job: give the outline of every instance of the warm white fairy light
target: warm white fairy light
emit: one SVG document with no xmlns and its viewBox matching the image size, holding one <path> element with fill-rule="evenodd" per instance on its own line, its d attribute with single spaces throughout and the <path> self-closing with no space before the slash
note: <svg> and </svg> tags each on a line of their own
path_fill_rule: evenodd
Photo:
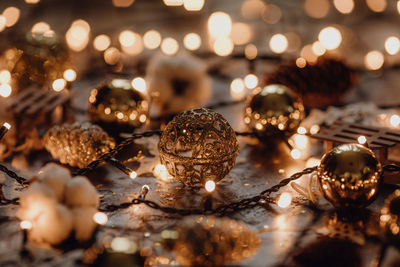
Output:
<svg viewBox="0 0 400 267">
<path fill-rule="evenodd" d="M 104 59 L 106 63 L 110 65 L 114 65 L 118 63 L 121 56 L 121 54 L 119 50 L 115 47 L 110 47 L 104 51 Z"/>
<path fill-rule="evenodd" d="M 51 30 L 51 28 L 49 24 L 45 22 L 39 22 L 35 24 L 34 24 L 31 29 L 32 34 L 33 33 L 42 34 L 46 32 Z"/>
<path fill-rule="evenodd" d="M 129 55 L 137 55 L 141 53 L 143 51 L 144 47 L 142 37 L 137 33 L 130 31 L 122 31 L 119 37 L 119 40 L 121 44 L 121 48 L 123 52 Z"/>
<path fill-rule="evenodd" d="M 296 149 L 291 150 L 291 157 L 294 159 L 299 159 L 301 157 L 301 153 L 300 150 L 295 148 Z"/>
<path fill-rule="evenodd" d="M 1 84 L 0 87 L 0 96 L 4 97 L 5 98 L 9 97 L 11 95 L 12 91 L 12 89 L 10 85 L 8 84 Z"/>
<path fill-rule="evenodd" d="M 54 91 L 58 92 L 62 91 L 65 87 L 67 83 L 66 84 L 66 80 L 65 80 L 61 78 L 62 79 L 57 79 L 52 83 L 52 87 Z"/>
<path fill-rule="evenodd" d="M 303 135 L 307 133 L 307 132 L 306 128 L 301 126 L 301 127 L 298 128 L 297 131 L 298 134 L 303 134 Z"/>
<path fill-rule="evenodd" d="M 249 89 L 255 89 L 253 88 L 257 87 L 258 83 L 258 79 L 256 75 L 252 74 L 249 74 L 245 76 L 244 81 L 245 86 Z"/>
<path fill-rule="evenodd" d="M 2 125 L 6 128 L 7 128 L 8 131 L 11 127 L 11 125 L 9 123 L 6 122 Z"/>
<path fill-rule="evenodd" d="M 133 179 L 137 178 L 137 173 L 135 171 L 131 171 L 129 175 L 130 178 Z"/>
<path fill-rule="evenodd" d="M 362 145 L 366 144 L 367 142 L 367 138 L 364 136 L 362 135 L 357 138 L 357 142 Z"/>
<path fill-rule="evenodd" d="M 144 45 L 147 49 L 151 49 L 149 50 L 155 49 L 160 46 L 162 38 L 160 33 L 158 31 L 154 30 L 149 30 L 143 35 L 143 39 Z"/>
<path fill-rule="evenodd" d="M 208 30 L 211 36 L 216 37 L 224 36 L 228 36 L 230 34 L 232 27 L 232 23 L 231 19 L 229 15 L 223 12 L 215 12 L 210 15 L 210 16 L 208 20 Z"/>
<path fill-rule="evenodd" d="M 398 53 L 400 49 L 400 43 L 399 38 L 398 38 L 394 36 L 391 36 L 387 38 L 385 42 L 385 49 L 390 55 L 394 55 Z"/>
<path fill-rule="evenodd" d="M 222 56 L 227 56 L 231 54 L 234 48 L 233 42 L 232 41 L 229 37 L 223 36 L 216 38 L 216 39 L 213 46 L 214 51 L 217 55 Z"/>
<path fill-rule="evenodd" d="M 164 4 L 167 6 L 179 6 L 183 5 L 183 0 L 163 0 Z"/>
<path fill-rule="evenodd" d="M 279 54 L 285 52 L 288 46 L 288 42 L 286 37 L 282 34 L 276 34 L 272 36 L 269 42 L 269 46 L 272 52 Z"/>
<path fill-rule="evenodd" d="M 167 55 L 173 55 L 177 53 L 179 49 L 179 45 L 177 41 L 174 38 L 168 37 L 164 39 L 163 40 L 161 44 L 161 48 L 162 52 L 166 54 Z"/>
<path fill-rule="evenodd" d="M 257 47 L 253 44 L 249 44 L 247 45 L 246 45 L 244 53 L 245 53 L 245 57 L 250 60 L 255 59 L 257 56 L 258 52 Z"/>
<path fill-rule="evenodd" d="M 116 252 L 131 254 L 137 251 L 137 245 L 135 242 L 131 240 L 126 237 L 115 237 L 111 242 L 111 249 Z"/>
<path fill-rule="evenodd" d="M 147 91 L 147 89 L 145 80 L 141 77 L 137 77 L 133 79 L 131 83 L 133 88 L 138 91 L 143 92 L 141 93 L 146 93 Z"/>
<path fill-rule="evenodd" d="M 295 147 L 302 150 L 306 149 L 308 145 L 308 137 L 306 135 L 302 134 L 296 134 L 293 136 L 294 144 L 295 142 Z"/>
<path fill-rule="evenodd" d="M 390 124 L 394 127 L 398 127 L 400 124 L 400 116 L 395 114 L 396 115 L 392 115 L 390 118 Z"/>
<path fill-rule="evenodd" d="M 78 19 L 73 22 L 67 32 L 65 36 L 68 45 L 70 49 L 76 52 L 79 52 L 86 48 L 87 45 L 89 41 L 90 28 L 89 24 L 85 21 L 81 19 Z"/>
<path fill-rule="evenodd" d="M 13 6 L 10 6 L 4 10 L 2 15 L 5 17 L 6 21 L 6 27 L 10 27 L 16 24 L 19 19 L 20 15 L 20 9 L 17 8 Z"/>
<path fill-rule="evenodd" d="M 342 41 L 342 36 L 340 32 L 336 27 L 330 26 L 329 27 L 323 28 L 320 32 L 318 36 L 318 38 L 320 42 L 326 49 L 331 50 L 335 49 L 339 47 Z"/>
<path fill-rule="evenodd" d="M 110 37 L 104 34 L 99 34 L 101 35 L 96 36 L 93 42 L 93 44 L 94 48 L 98 51 L 103 51 L 107 49 L 110 45 L 111 44 L 111 40 Z"/>
<path fill-rule="evenodd" d="M 4 70 L 0 71 L 0 84 L 8 84 L 10 82 L 11 78 L 11 73 L 7 70 Z"/>
<path fill-rule="evenodd" d="M 122 31 L 119 36 L 119 41 L 122 46 L 128 47 L 134 44 L 135 42 L 135 35 L 132 31 L 126 30 L 124 31 Z"/>
<path fill-rule="evenodd" d="M 277 203 L 279 207 L 284 208 L 285 208 L 289 207 L 292 201 L 292 197 L 290 193 L 285 192 L 281 194 Z"/>
<path fill-rule="evenodd" d="M 190 33 L 186 34 L 183 41 L 184 41 L 184 46 L 189 50 L 196 50 L 200 48 L 201 44 L 201 38 L 198 34 L 194 33 Z"/>
<path fill-rule="evenodd" d="M 94 222 L 100 225 L 104 225 L 106 224 L 108 220 L 108 216 L 105 213 L 101 212 L 96 212 L 93 217 Z"/>
<path fill-rule="evenodd" d="M 204 5 L 205 0 L 183 0 L 183 5 L 186 10 L 191 11 L 198 11 L 202 9 Z"/>
<path fill-rule="evenodd" d="M 320 56 L 321 56 L 326 53 L 326 48 L 318 41 L 317 41 L 312 44 L 312 51 L 313 51 L 315 55 Z"/>
<path fill-rule="evenodd" d="M 230 88 L 230 92 L 232 99 L 237 100 L 243 99 L 246 95 L 245 86 L 243 80 L 240 78 L 235 78 L 231 83 Z"/>
<path fill-rule="evenodd" d="M 211 180 L 209 180 L 205 183 L 205 187 L 206 191 L 211 193 L 212 192 L 215 190 L 216 186 L 215 182 Z"/>
<path fill-rule="evenodd" d="M 352 12 L 354 8 L 354 0 L 334 0 L 333 2 L 335 7 L 340 13 L 344 14 L 348 14 Z"/>
<path fill-rule="evenodd" d="M 40 0 L 26 0 L 24 1 L 28 4 L 36 4 L 40 2 Z"/>
<path fill-rule="evenodd" d="M 236 22 L 232 24 L 231 36 L 232 40 L 235 45 L 242 45 L 246 44 L 251 41 L 251 40 L 253 36 L 253 31 L 251 27 L 246 23 L 240 22 Z"/>
<path fill-rule="evenodd" d="M 367 69 L 372 70 L 377 70 L 381 68 L 383 66 L 384 62 L 384 56 L 380 51 L 374 50 L 367 53 L 364 59 L 364 63 Z"/>
<path fill-rule="evenodd" d="M 76 70 L 70 69 L 68 69 L 64 71 L 63 76 L 65 80 L 71 82 L 76 80 L 77 75 L 75 71 Z"/>
<path fill-rule="evenodd" d="M 32 227 L 32 222 L 31 222 L 27 220 L 24 220 L 20 222 L 20 228 L 24 230 L 30 230 Z"/>
</svg>

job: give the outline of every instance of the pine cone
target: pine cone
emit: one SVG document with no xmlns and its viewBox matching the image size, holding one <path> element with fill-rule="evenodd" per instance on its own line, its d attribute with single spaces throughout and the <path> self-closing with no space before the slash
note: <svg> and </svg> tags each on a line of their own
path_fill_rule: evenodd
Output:
<svg viewBox="0 0 400 267">
<path fill-rule="evenodd" d="M 280 66 L 276 71 L 266 76 L 265 80 L 265 84 L 271 84 L 275 83 L 282 84 L 287 86 L 299 94 L 302 98 L 305 106 L 310 107 L 321 107 L 339 103 L 345 95 L 355 84 L 357 80 L 355 71 L 339 60 L 320 57 L 315 65 L 311 65 L 307 64 L 303 69 L 296 66 L 295 62 Z"/>
<path fill-rule="evenodd" d="M 53 157 L 59 159 L 61 163 L 70 165 L 71 166 L 77 166 L 80 168 L 86 167 L 89 163 L 95 160 L 111 149 L 115 147 L 115 142 L 113 138 L 109 137 L 107 133 L 98 126 L 90 123 L 75 123 L 73 124 L 64 124 L 60 126 L 55 126 L 48 130 L 43 138 L 43 142 L 46 150 L 50 152 Z"/>
</svg>

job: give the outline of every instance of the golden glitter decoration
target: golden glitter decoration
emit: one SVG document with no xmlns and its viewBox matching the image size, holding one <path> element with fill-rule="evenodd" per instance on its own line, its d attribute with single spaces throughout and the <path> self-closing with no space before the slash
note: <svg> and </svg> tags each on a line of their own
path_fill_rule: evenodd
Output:
<svg viewBox="0 0 400 267">
<path fill-rule="evenodd" d="M 185 266 L 221 266 L 227 263 L 239 262 L 249 258 L 256 254 L 261 243 L 261 239 L 243 223 L 227 218 L 222 218 L 202 216 L 191 216 L 186 218 L 177 226 L 178 238 L 175 245 L 174 250 L 176 254 L 176 258 L 180 265 Z"/>
<path fill-rule="evenodd" d="M 225 118 L 221 115 L 211 110 L 203 108 L 186 111 L 174 117 L 172 121 L 168 123 L 162 134 L 158 147 L 160 155 L 161 163 L 165 165 L 169 173 L 178 181 L 188 186 L 193 186 L 198 183 L 203 184 L 208 180 L 219 181 L 227 175 L 235 163 L 236 158 L 239 152 L 239 147 L 235 133 Z"/>
<path fill-rule="evenodd" d="M 399 244 L 400 242 L 400 189 L 398 189 L 385 200 L 385 203 L 381 210 L 380 221 L 380 226 L 385 230 L 389 237 Z"/>
<path fill-rule="evenodd" d="M 132 87 L 130 80 L 118 78 L 109 80 L 103 83 L 97 88 L 92 90 L 89 99 L 89 112 L 92 121 L 100 125 L 106 129 L 115 129 L 116 125 L 121 130 L 131 130 L 131 128 L 138 127 L 145 124 L 148 120 L 148 114 L 149 104 L 147 98 L 143 93 L 136 90 Z"/>
<path fill-rule="evenodd" d="M 337 208 L 361 208 L 366 206 L 372 202 L 377 194 L 380 182 L 382 181 L 382 167 L 375 154 L 370 149 L 358 144 L 344 144 L 334 148 L 323 156 L 317 171 L 319 187 L 325 198 Z"/>
<path fill-rule="evenodd" d="M 244 121 L 249 128 L 257 132 L 262 136 L 272 136 L 283 133 L 290 135 L 294 133 L 305 116 L 304 107 L 300 99 L 286 86 L 278 84 L 271 84 L 262 88 L 260 87 L 255 90 L 253 96 L 248 100 L 245 112 Z"/>
<path fill-rule="evenodd" d="M 97 159 L 106 152 L 115 147 L 115 142 L 113 138 L 109 137 L 105 131 L 98 126 L 90 123 L 76 123 L 72 124 L 64 124 L 60 126 L 55 126 L 48 130 L 42 139 L 46 150 L 50 152 L 53 158 L 59 159 L 61 163 L 70 165 L 71 166 L 77 166 L 80 168 L 86 167 L 89 163 Z"/>
<path fill-rule="evenodd" d="M 11 84 L 13 88 L 23 89 L 33 83 L 41 87 L 51 86 L 54 81 L 58 79 L 62 79 L 65 71 L 69 69 L 73 69 L 68 49 L 58 38 L 53 32 L 47 33 L 36 33 L 28 32 L 25 37 L 21 41 L 17 42 L 15 47 L 7 49 L 3 54 L 1 60 L 4 64 L 5 68 L 11 73 Z"/>
</svg>

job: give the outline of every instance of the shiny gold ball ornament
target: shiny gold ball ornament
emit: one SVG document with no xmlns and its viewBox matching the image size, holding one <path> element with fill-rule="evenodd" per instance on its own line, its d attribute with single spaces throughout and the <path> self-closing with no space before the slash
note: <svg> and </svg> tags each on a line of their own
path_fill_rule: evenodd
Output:
<svg viewBox="0 0 400 267">
<path fill-rule="evenodd" d="M 385 203 L 381 210 L 380 220 L 380 224 L 387 234 L 389 238 L 396 242 L 398 244 L 400 244 L 400 189 L 398 189 L 385 200 Z"/>
<path fill-rule="evenodd" d="M 165 165 L 169 173 L 178 181 L 188 186 L 193 186 L 197 184 L 205 184 L 209 179 L 216 182 L 224 178 L 234 165 L 237 156 L 239 152 L 239 146 L 235 133 L 225 118 L 221 115 L 211 110 L 203 108 L 186 111 L 176 116 L 167 125 L 162 134 L 158 147 L 160 155 L 161 163 Z"/>
<path fill-rule="evenodd" d="M 260 87 L 255 90 L 253 95 L 249 99 L 245 111 L 244 121 L 249 128 L 257 132 L 261 136 L 272 136 L 282 134 L 282 133 L 290 135 L 294 133 L 305 116 L 304 107 L 300 99 L 286 86 L 279 84 L 271 84 L 262 88 Z"/>
<path fill-rule="evenodd" d="M 70 165 L 71 166 L 77 166 L 80 168 L 86 167 L 88 164 L 97 159 L 111 149 L 115 147 L 115 142 L 113 138 L 109 137 L 105 131 L 98 126 L 90 123 L 75 123 L 73 124 L 65 124 L 58 126 L 58 125 L 51 128 L 43 137 L 43 143 L 47 151 L 49 151 L 54 158 L 59 159 L 61 163 Z"/>
<path fill-rule="evenodd" d="M 337 208 L 361 208 L 366 206 L 372 202 L 377 194 L 380 183 L 382 180 L 382 167 L 375 154 L 370 149 L 358 144 L 344 144 L 334 148 L 324 155 L 317 170 L 318 182 L 321 191 L 326 199 L 330 202 Z"/>
<path fill-rule="evenodd" d="M 257 234 L 250 229 L 243 223 L 227 218 L 221 218 L 209 216 L 191 216 L 185 218 L 177 227 L 178 237 L 174 249 L 178 263 L 183 266 L 221 266 L 230 263 L 238 262 L 251 257 L 258 251 L 261 241 Z"/>
<path fill-rule="evenodd" d="M 119 78 L 106 81 L 96 88 L 92 90 L 89 99 L 89 112 L 92 121 L 100 125 L 105 129 L 115 130 L 116 128 L 122 131 L 142 126 L 148 121 L 148 114 L 149 104 L 147 98 L 143 93 L 136 90 L 132 87 L 130 80 Z"/>
</svg>

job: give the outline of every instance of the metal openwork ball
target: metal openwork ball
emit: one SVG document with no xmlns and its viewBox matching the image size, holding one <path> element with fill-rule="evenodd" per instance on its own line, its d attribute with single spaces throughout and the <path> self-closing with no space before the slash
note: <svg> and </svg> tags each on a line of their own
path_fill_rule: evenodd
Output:
<svg viewBox="0 0 400 267">
<path fill-rule="evenodd" d="M 172 121 L 168 123 L 162 134 L 158 147 L 160 155 L 161 163 L 165 165 L 169 173 L 177 180 L 187 186 L 193 186 L 196 184 L 205 184 L 206 181 L 211 180 L 216 182 L 224 178 L 234 165 L 239 151 L 239 147 L 235 133 L 225 118 L 219 114 L 209 109 L 201 108 L 186 111 L 174 117 Z"/>
<path fill-rule="evenodd" d="M 400 244 L 400 189 L 398 189 L 387 198 L 384 205 L 381 210 L 380 221 L 380 225 L 385 231 L 389 238 L 396 242 L 398 244 Z"/>
<path fill-rule="evenodd" d="M 324 155 L 318 168 L 317 172 L 319 187 L 325 198 L 337 208 L 361 208 L 366 206 L 372 202 L 377 194 L 380 183 L 382 179 L 382 167 L 375 154 L 370 149 L 358 144 L 344 144 L 334 148 Z"/>
<path fill-rule="evenodd" d="M 89 112 L 92 121 L 100 125 L 105 129 L 113 131 L 117 128 L 123 131 L 138 127 L 145 124 L 148 120 L 148 114 L 149 104 L 147 98 L 143 93 L 136 90 L 132 87 L 130 80 L 117 78 L 109 80 L 103 83 L 97 88 L 92 90 L 89 99 Z"/>
<path fill-rule="evenodd" d="M 249 128 L 257 132 L 262 136 L 271 136 L 284 133 L 290 135 L 294 133 L 305 116 L 304 107 L 300 99 L 286 86 L 279 84 L 271 84 L 261 88 L 257 88 L 252 96 L 249 100 L 245 109 L 245 115 L 244 120 Z"/>
</svg>

